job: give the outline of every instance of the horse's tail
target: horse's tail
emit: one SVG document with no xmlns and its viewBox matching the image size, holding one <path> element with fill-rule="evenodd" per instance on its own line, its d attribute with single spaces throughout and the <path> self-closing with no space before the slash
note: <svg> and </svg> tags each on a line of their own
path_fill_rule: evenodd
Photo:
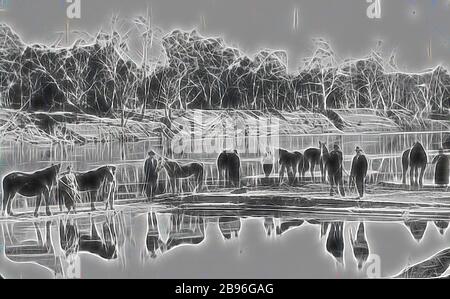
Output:
<svg viewBox="0 0 450 299">
<path fill-rule="evenodd" d="M 60 181 L 58 181 L 56 188 L 56 195 L 57 199 L 56 200 L 59 206 L 60 210 L 61 213 L 63 210 L 63 203 L 62 194 L 63 196 L 60 184 Z"/>
<path fill-rule="evenodd" d="M 2 196 L 3 196 L 1 204 L 0 202 L 1 208 L 1 214 L 2 216 L 6 208 L 6 204 L 8 204 L 4 201 L 7 201 L 7 192 L 4 180 L 6 179 L 4 177 L 2 180 Z"/>
<path fill-rule="evenodd" d="M 200 163 L 200 171 L 198 175 L 198 191 L 202 190 L 204 184 L 206 184 L 205 179 L 204 171 L 205 167 L 203 163 Z"/>
<path fill-rule="evenodd" d="M 402 156 L 402 183 L 405 184 L 406 184 L 406 177 L 407 171 L 409 167 L 410 155 L 411 149 L 409 149 L 405 151 Z"/>
</svg>

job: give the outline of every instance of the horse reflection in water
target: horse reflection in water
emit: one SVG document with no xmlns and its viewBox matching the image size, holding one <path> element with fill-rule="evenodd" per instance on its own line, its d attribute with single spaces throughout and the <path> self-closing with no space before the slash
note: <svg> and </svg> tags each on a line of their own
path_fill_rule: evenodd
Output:
<svg viewBox="0 0 450 299">
<path fill-rule="evenodd" d="M 241 219 L 238 217 L 220 217 L 219 220 L 219 228 L 221 232 L 223 237 L 228 240 L 239 236 L 239 232 L 241 228 Z"/>
<path fill-rule="evenodd" d="M 289 219 L 269 218 L 265 218 L 264 221 L 264 226 L 266 233 L 268 237 L 273 236 L 279 236 L 292 229 L 301 227 L 304 223 L 305 221 L 301 219 L 293 219 L 287 218 Z"/>
<path fill-rule="evenodd" d="M 199 244 L 204 240 L 205 234 L 205 223 L 203 218 L 198 216 L 191 216 L 180 213 L 176 214 L 162 213 L 155 213 L 153 212 L 148 214 L 147 218 L 148 222 L 148 228 L 146 242 L 147 250 L 151 258 L 155 258 L 174 248 L 184 244 L 194 245 Z"/>
<path fill-rule="evenodd" d="M 96 255 L 104 259 L 110 260 L 118 258 L 118 248 L 122 248 L 123 232 L 124 234 L 123 223 L 121 222 L 120 215 L 111 219 L 108 216 L 101 226 L 102 228 L 100 233 L 95 223 L 94 219 L 90 218 L 90 229 L 86 232 L 81 232 L 78 224 L 73 220 L 68 219 L 65 223 L 61 219 L 59 225 L 59 230 L 62 250 L 66 251 L 67 255 L 79 252 L 88 252 Z"/>
<path fill-rule="evenodd" d="M 422 239 L 426 230 L 428 225 L 428 221 L 406 221 L 403 223 L 407 226 L 415 240 L 419 243 Z"/>
<path fill-rule="evenodd" d="M 437 220 L 439 221 L 434 221 L 435 226 L 437 227 L 441 235 L 444 235 L 449 225 L 449 222 L 447 221 Z"/>
</svg>

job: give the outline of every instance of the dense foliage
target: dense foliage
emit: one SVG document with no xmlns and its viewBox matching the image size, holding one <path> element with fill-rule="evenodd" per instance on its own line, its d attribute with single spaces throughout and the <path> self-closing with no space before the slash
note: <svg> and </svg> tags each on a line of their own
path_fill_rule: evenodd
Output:
<svg viewBox="0 0 450 299">
<path fill-rule="evenodd" d="M 7 25 L 0 25 L 0 90 L 2 106 L 15 109 L 53 111 L 82 111 L 94 114 L 115 116 L 126 110 L 144 111 L 148 108 L 200 109 L 223 109 L 227 108 L 269 110 L 304 110 L 322 112 L 335 108 L 345 109 L 360 108 L 376 109 L 388 113 L 398 110 L 408 111 L 415 115 L 447 112 L 450 105 L 450 77 L 446 68 L 439 66 L 426 72 L 415 74 L 400 72 L 395 65 L 394 58 L 384 59 L 377 49 L 362 59 L 339 61 L 330 45 L 322 39 L 314 40 L 315 50 L 294 73 L 289 72 L 287 66 L 287 54 L 283 51 L 263 50 L 249 57 L 238 49 L 229 46 L 220 38 L 205 38 L 195 31 L 187 32 L 176 30 L 156 40 L 163 51 L 164 58 L 151 63 L 146 53 L 142 62 L 137 63 L 131 59 L 129 41 L 125 36 L 112 29 L 110 33 L 101 32 L 96 36 L 86 40 L 81 39 L 68 48 L 40 45 L 27 45 Z M 146 28 L 141 36 L 145 51 L 155 43 L 152 29 Z"/>
</svg>

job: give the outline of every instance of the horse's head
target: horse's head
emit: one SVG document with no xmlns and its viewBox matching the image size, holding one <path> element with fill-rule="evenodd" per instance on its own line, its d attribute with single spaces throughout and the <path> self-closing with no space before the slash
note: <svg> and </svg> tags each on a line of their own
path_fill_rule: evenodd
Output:
<svg viewBox="0 0 450 299">
<path fill-rule="evenodd" d="M 320 141 L 319 142 L 319 146 L 321 154 L 327 154 L 328 152 L 328 147 L 327 149 L 326 144 Z"/>
<path fill-rule="evenodd" d="M 168 159 L 164 157 L 159 157 L 158 160 L 158 162 L 156 170 L 158 172 L 162 170 L 166 165 L 168 161 Z"/>
<path fill-rule="evenodd" d="M 108 167 L 113 176 L 115 176 L 117 169 L 117 168 L 118 167 L 112 165 L 108 166 Z"/>
<path fill-rule="evenodd" d="M 57 165 L 52 165 L 51 170 L 52 174 L 51 179 L 52 177 L 52 183 L 55 185 L 57 182 L 57 177 L 59 173 L 61 168 L 61 164 L 55 164 Z"/>
</svg>

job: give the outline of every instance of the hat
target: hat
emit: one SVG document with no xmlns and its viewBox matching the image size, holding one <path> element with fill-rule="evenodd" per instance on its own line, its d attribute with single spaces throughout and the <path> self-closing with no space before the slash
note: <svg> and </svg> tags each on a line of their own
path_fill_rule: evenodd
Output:
<svg viewBox="0 0 450 299">
<path fill-rule="evenodd" d="M 362 152 L 362 150 L 358 145 L 355 150 L 357 152 Z"/>
<path fill-rule="evenodd" d="M 150 156 L 154 156 L 157 154 L 152 150 L 148 152 L 148 155 Z"/>
</svg>

